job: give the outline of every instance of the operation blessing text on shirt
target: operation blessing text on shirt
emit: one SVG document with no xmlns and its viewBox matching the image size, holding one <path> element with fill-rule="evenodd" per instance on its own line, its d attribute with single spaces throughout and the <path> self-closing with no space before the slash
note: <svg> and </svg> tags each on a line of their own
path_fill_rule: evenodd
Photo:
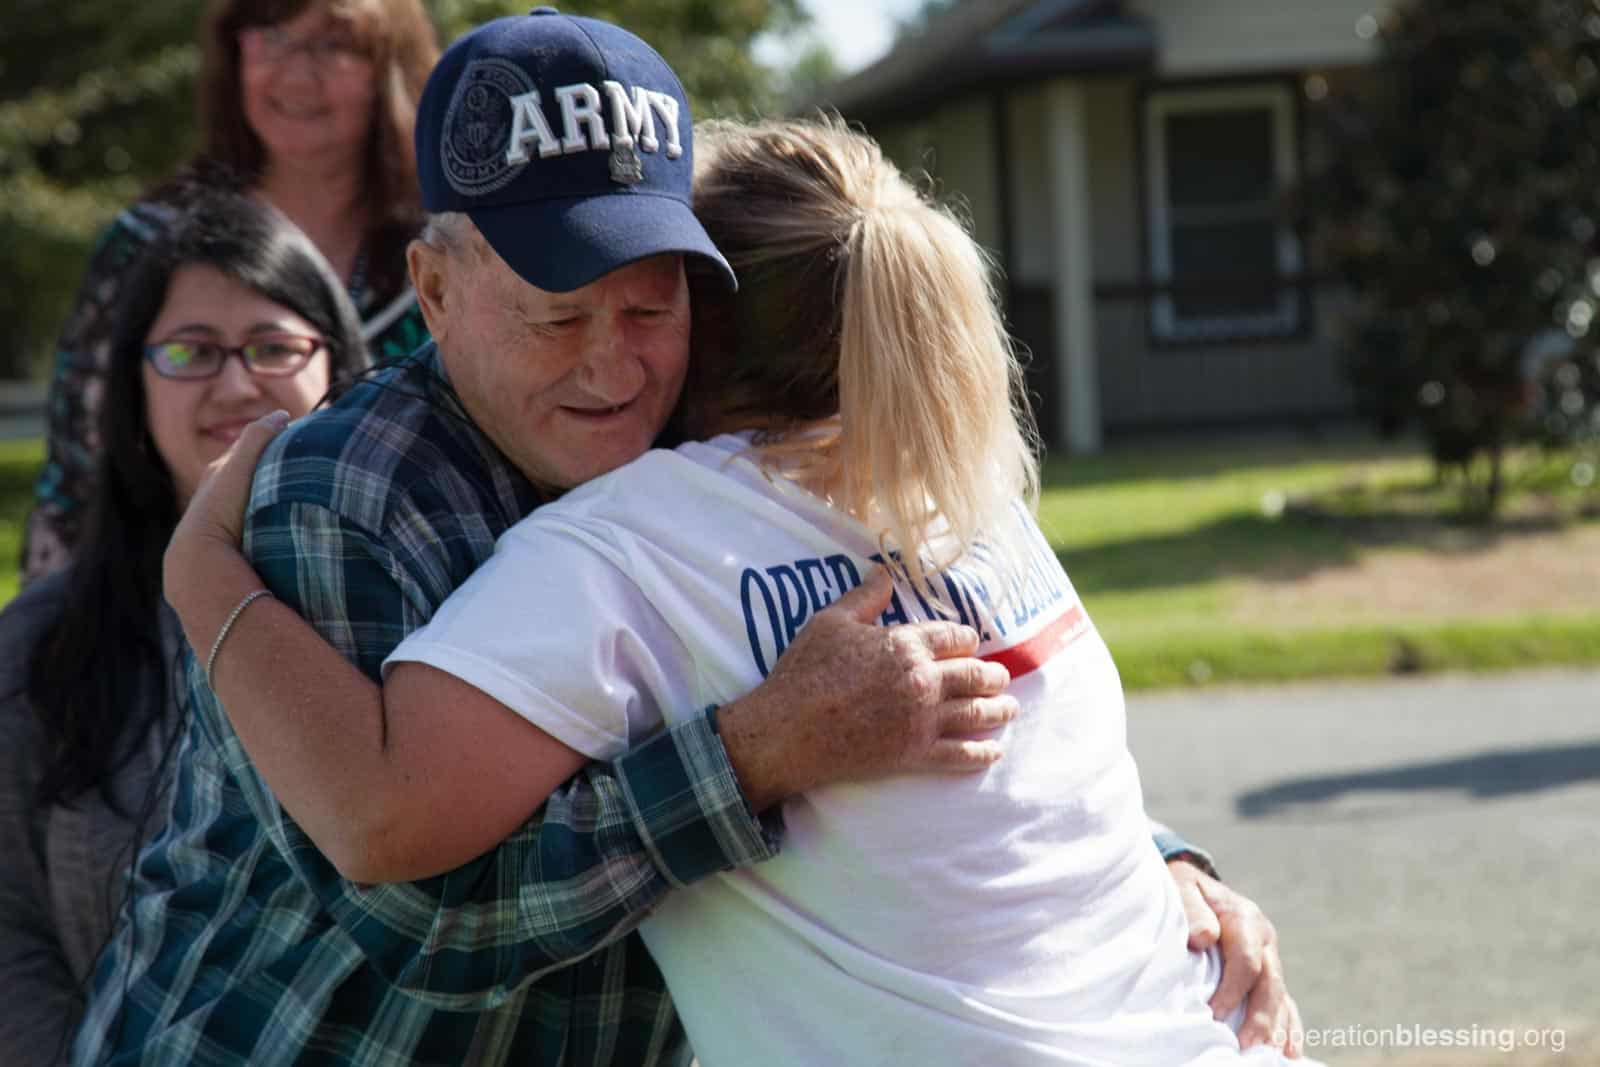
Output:
<svg viewBox="0 0 1600 1067">
<path fill-rule="evenodd" d="M 1024 626 L 1072 593 L 1055 559 L 1041 559 L 1044 549 L 1039 543 L 1027 543 L 1018 573 L 1010 581 L 1009 595 L 998 603 L 986 579 L 973 567 L 951 566 L 930 579 L 923 591 L 908 581 L 901 582 L 880 622 L 886 626 L 913 621 L 946 618 L 974 628 L 986 643 Z M 857 565 L 846 553 L 825 556 L 804 558 L 760 568 L 746 567 L 739 576 L 740 597 L 752 658 L 764 678 L 810 617 L 862 582 Z M 907 588 L 917 603 L 908 610 L 899 588 Z M 981 544 L 973 549 L 971 557 L 981 562 L 987 552 Z M 897 554 L 891 553 L 892 569 L 903 576 Z M 876 564 L 886 563 L 882 553 L 869 557 Z"/>
</svg>

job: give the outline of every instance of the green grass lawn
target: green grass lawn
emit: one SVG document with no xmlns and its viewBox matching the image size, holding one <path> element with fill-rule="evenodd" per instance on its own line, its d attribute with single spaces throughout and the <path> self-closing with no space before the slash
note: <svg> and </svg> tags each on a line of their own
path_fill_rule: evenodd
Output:
<svg viewBox="0 0 1600 1067">
<path fill-rule="evenodd" d="M 1381 620 L 1335 604 L 1299 613 L 1257 611 L 1262 591 L 1307 582 L 1313 575 L 1359 568 L 1368 553 L 1414 554 L 1419 560 L 1523 535 L 1545 539 L 1559 552 L 1562 532 L 1594 526 L 1600 495 L 1572 483 L 1574 457 L 1519 453 L 1512 464 L 1512 489 L 1499 524 L 1488 529 L 1460 517 L 1460 486 L 1436 483 L 1432 466 L 1418 447 L 1353 440 L 1329 443 L 1199 442 L 1110 452 L 1090 459 L 1055 459 L 1048 465 L 1040 521 L 1113 651 L 1129 689 L 1226 680 L 1269 680 L 1437 669 L 1491 669 L 1547 663 L 1600 662 L 1600 598 L 1586 608 L 1499 611 L 1492 602 L 1467 615 L 1428 611 Z M 1600 584 L 1600 558 L 1586 565 L 1590 579 Z"/>
<path fill-rule="evenodd" d="M 1457 487 L 1436 485 L 1431 466 L 1418 447 L 1351 439 L 1327 442 L 1206 440 L 1115 450 L 1094 458 L 1054 459 L 1047 466 L 1040 521 L 1114 653 L 1129 689 L 1233 680 L 1271 680 L 1438 669 L 1492 669 L 1540 664 L 1600 663 L 1600 597 L 1591 605 L 1551 594 L 1552 606 L 1497 605 L 1492 596 L 1467 613 L 1444 608 L 1379 615 L 1361 610 L 1363 566 L 1375 558 L 1416 562 L 1424 580 L 1442 581 L 1429 567 L 1513 540 L 1532 552 L 1571 553 L 1570 536 L 1600 529 L 1600 490 L 1573 485 L 1573 456 L 1517 455 L 1503 520 L 1488 529 L 1457 518 Z M 38 441 L 0 441 L 0 604 L 15 594 L 21 524 L 43 449 Z M 1353 587 L 1356 602 L 1278 600 L 1331 574 Z M 1600 551 L 1570 563 L 1578 577 L 1600 588 Z"/>
<path fill-rule="evenodd" d="M 33 481 L 43 457 L 42 440 L 0 440 L 0 604 L 8 602 L 17 592 L 22 525 L 31 505 Z"/>
</svg>

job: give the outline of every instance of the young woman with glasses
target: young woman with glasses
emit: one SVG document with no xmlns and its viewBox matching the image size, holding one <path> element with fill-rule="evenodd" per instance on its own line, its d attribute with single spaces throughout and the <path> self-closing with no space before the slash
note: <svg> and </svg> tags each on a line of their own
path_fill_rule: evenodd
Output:
<svg viewBox="0 0 1600 1067">
<path fill-rule="evenodd" d="M 279 209 L 309 236 L 335 269 L 356 305 L 373 358 L 383 361 L 408 355 L 427 335 L 406 277 L 404 251 L 421 218 L 411 138 L 416 102 L 438 52 L 434 30 L 419 0 L 214 0 L 202 37 L 202 69 L 198 87 L 201 149 L 186 169 L 246 190 Z M 28 521 L 22 563 L 25 583 L 66 564 L 79 537 L 99 447 L 93 434 L 115 308 L 127 266 L 180 209 L 182 183 L 167 183 L 119 215 L 100 242 L 58 344 L 50 398 L 47 458 L 35 485 L 35 509 Z"/>
<path fill-rule="evenodd" d="M 162 825 L 160 774 L 180 734 L 178 659 L 182 634 L 160 594 L 162 555 L 179 516 L 207 468 L 254 418 L 281 408 L 297 416 L 310 410 L 335 378 L 368 365 L 358 320 L 337 277 L 310 241 L 276 211 L 246 194 L 190 187 L 186 207 L 124 273 L 106 357 L 97 437 L 100 455 L 74 564 L 29 586 L 0 616 L 0 1005 L 0 1064 L 28 1067 L 62 1061 L 83 1004 L 83 986 L 124 897 L 128 863 L 138 844 Z"/>
</svg>

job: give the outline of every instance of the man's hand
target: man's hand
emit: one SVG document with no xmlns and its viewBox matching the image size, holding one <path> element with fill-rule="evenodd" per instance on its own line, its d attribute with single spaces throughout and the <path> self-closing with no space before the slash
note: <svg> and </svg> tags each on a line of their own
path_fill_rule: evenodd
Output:
<svg viewBox="0 0 1600 1067">
<path fill-rule="evenodd" d="M 1218 945 L 1222 956 L 1222 978 L 1210 1002 L 1216 1019 L 1225 1019 L 1243 1004 L 1245 1018 L 1237 1033 L 1241 1049 L 1263 1044 L 1278 1047 L 1292 1059 L 1300 1056 L 1301 1019 L 1297 1006 L 1286 988 L 1275 928 L 1258 906 L 1181 857 L 1168 861 L 1168 869 L 1180 890 L 1190 928 L 1189 949 L 1200 952 Z"/>
<path fill-rule="evenodd" d="M 890 602 L 892 582 L 880 567 L 862 585 L 811 618 L 761 687 L 719 711 L 719 729 L 744 793 L 757 813 L 785 798 L 831 782 L 863 779 L 901 771 L 980 771 L 1001 758 L 999 741 L 980 736 L 1011 721 L 1020 709 L 1014 698 L 1002 695 L 1010 676 L 1003 667 L 972 658 L 979 640 L 972 628 L 945 621 L 881 627 L 877 621 Z"/>
</svg>

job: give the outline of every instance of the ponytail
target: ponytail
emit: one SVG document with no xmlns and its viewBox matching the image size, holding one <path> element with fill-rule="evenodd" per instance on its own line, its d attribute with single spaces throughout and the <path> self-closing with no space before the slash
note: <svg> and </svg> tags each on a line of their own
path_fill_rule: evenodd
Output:
<svg viewBox="0 0 1600 1067">
<path fill-rule="evenodd" d="M 1015 353 L 1002 324 L 986 255 L 956 219 L 918 193 L 870 139 L 835 120 L 776 122 L 747 127 L 717 123 L 696 132 L 702 156 L 695 210 L 740 277 L 740 293 L 724 298 L 737 325 L 723 352 L 705 352 L 696 340 L 698 418 L 689 420 L 694 432 L 759 428 L 759 457 L 869 525 L 918 584 L 969 552 L 979 538 L 1011 527 L 1004 517 L 1017 497 L 1034 502 L 1038 488 L 1036 444 Z"/>
</svg>

